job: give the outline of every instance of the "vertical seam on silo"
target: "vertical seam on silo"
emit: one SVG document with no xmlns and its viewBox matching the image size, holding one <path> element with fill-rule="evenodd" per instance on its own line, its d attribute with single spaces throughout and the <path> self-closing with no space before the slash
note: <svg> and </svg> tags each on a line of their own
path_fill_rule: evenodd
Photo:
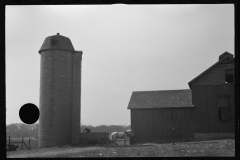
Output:
<svg viewBox="0 0 240 160">
<path fill-rule="evenodd" d="M 54 103 L 54 95 L 55 81 L 55 71 L 54 73 L 55 67 L 55 51 L 53 51 L 53 81 L 52 94 L 52 99 L 53 97 L 52 102 L 52 116 L 51 114 L 52 119 L 51 122 L 52 124 L 51 124 L 53 128 L 53 122 L 54 111 L 53 113 L 54 109 L 53 111 Z"/>
<path fill-rule="evenodd" d="M 71 93 L 72 91 L 71 98 L 71 116 L 72 114 L 71 119 L 71 125 L 72 123 L 71 129 L 72 127 L 71 132 L 71 141 L 72 143 L 73 135 L 74 122 L 73 119 L 74 121 L 74 117 L 75 115 L 73 113 L 73 81 L 74 83 L 73 78 L 73 65 L 74 67 L 73 62 L 73 51 L 71 54 Z"/>
<path fill-rule="evenodd" d="M 51 94 L 52 92 L 51 96 L 51 100 L 50 113 L 50 127 L 53 127 L 53 112 L 54 98 L 54 66 L 55 58 L 54 60 L 55 56 L 55 52 L 53 50 L 52 54 L 52 58 L 51 69 Z"/>
<path fill-rule="evenodd" d="M 79 115 L 78 124 L 79 129 L 78 127 L 78 133 L 82 132 L 81 131 L 81 86 L 82 82 L 81 84 L 82 79 L 81 81 L 82 77 L 82 51 L 80 54 L 80 75 L 79 79 L 80 83 L 79 81 L 80 85 L 79 88 L 80 86 L 79 91 L 80 89 L 79 94 L 80 98 L 79 96 L 80 100 L 79 98 L 79 106 L 78 106 L 79 108 L 78 117 Z"/>
<path fill-rule="evenodd" d="M 50 73 L 50 88 L 52 92 L 52 76 L 53 78 L 52 73 L 52 68 L 53 70 L 52 66 L 53 60 L 53 55 L 54 54 L 50 53 L 51 54 L 50 65 L 51 68 L 49 69 L 51 70 Z M 52 93 L 50 96 L 50 105 L 49 108 L 50 106 L 49 112 L 50 110 L 49 121 L 49 125 L 51 128 L 51 114 L 52 100 Z"/>
</svg>

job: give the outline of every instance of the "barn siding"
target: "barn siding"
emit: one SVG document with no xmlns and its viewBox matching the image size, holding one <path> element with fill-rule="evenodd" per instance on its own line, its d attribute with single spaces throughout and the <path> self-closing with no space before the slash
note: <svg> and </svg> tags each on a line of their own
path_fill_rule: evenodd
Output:
<svg viewBox="0 0 240 160">
<path fill-rule="evenodd" d="M 234 96 L 234 85 L 233 85 L 227 84 L 229 85 L 216 85 L 202 86 L 198 86 L 192 87 L 192 91 L 193 103 L 195 107 L 195 110 L 193 111 L 194 115 L 194 122 L 195 132 L 198 133 L 223 133 L 230 132 L 230 133 L 234 132 L 235 111 Z M 229 95 L 230 104 L 231 120 L 227 122 L 224 122 L 219 120 L 218 105 L 218 96 L 222 96 L 220 95 Z"/>
<path fill-rule="evenodd" d="M 191 112 L 194 108 L 180 108 L 178 109 L 131 109 L 131 127 L 133 130 L 135 134 L 134 138 L 139 142 L 164 142 L 162 143 L 177 141 L 175 142 L 184 141 L 192 141 L 193 139 L 193 130 Z M 172 114 L 173 119 L 171 121 L 171 113 L 173 110 L 173 116 Z"/>
<path fill-rule="evenodd" d="M 196 80 L 191 83 L 191 89 L 193 86 L 206 85 L 210 85 L 225 84 L 225 69 L 234 69 L 234 63 L 230 63 L 232 64 L 220 64 L 210 70 L 200 77 L 196 79 Z"/>
</svg>

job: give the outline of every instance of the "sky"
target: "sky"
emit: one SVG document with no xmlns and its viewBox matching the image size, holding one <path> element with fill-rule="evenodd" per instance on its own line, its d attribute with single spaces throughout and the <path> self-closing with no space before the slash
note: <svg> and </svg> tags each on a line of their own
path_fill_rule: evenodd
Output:
<svg viewBox="0 0 240 160">
<path fill-rule="evenodd" d="M 113 5 L 85 5 L 61 6 L 57 5 L 27 6 L 6 6 L 5 11 L 6 22 L 5 20 L 6 70 L 6 124 L 15 123 L 21 123 L 19 116 L 19 110 L 25 103 L 32 103 L 39 107 L 40 79 L 40 56 L 38 52 L 46 37 L 58 34 L 70 38 L 75 50 L 83 51 L 82 63 L 81 106 L 81 123 L 94 126 L 101 125 L 130 125 L 130 111 L 127 107 L 133 91 L 163 90 L 190 89 L 187 83 L 218 61 L 219 55 L 226 51 L 234 54 L 234 4 L 172 5 L 135 5 L 115 4 Z"/>
</svg>

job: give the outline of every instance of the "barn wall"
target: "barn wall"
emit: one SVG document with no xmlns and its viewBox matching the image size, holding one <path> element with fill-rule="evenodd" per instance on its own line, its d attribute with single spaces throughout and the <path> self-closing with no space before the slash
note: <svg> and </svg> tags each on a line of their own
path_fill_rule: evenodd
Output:
<svg viewBox="0 0 240 160">
<path fill-rule="evenodd" d="M 197 79 L 196 80 L 192 82 L 191 87 L 192 88 L 193 86 L 206 85 L 210 85 L 225 84 L 225 69 L 233 69 L 234 67 L 234 63 L 229 63 L 231 64 L 220 64 L 217 66 L 213 68 Z"/>
<path fill-rule="evenodd" d="M 163 143 L 177 141 L 175 142 L 184 141 L 192 141 L 193 137 L 192 115 L 191 113 L 194 108 L 189 109 L 191 108 L 186 109 L 180 108 L 182 109 L 131 109 L 131 127 L 133 130 L 135 135 L 134 137 L 138 143 L 147 142 L 161 142 Z"/>
<path fill-rule="evenodd" d="M 216 85 L 202 86 L 198 86 L 192 87 L 192 97 L 193 105 L 195 106 L 195 110 L 193 111 L 194 115 L 194 125 L 195 133 L 228 133 L 233 133 L 234 131 L 235 116 L 234 91 L 234 85 L 228 84 L 225 85 Z M 219 120 L 219 105 L 218 98 L 222 95 L 229 95 L 230 105 L 229 107 L 230 111 L 231 120 L 229 121 L 223 121 Z"/>
</svg>

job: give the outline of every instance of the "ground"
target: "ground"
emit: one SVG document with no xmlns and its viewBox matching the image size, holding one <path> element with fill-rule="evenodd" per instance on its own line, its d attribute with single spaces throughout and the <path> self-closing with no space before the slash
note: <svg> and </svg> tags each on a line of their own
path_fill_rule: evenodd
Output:
<svg viewBox="0 0 240 160">
<path fill-rule="evenodd" d="M 127 146 L 78 146 L 73 147 L 73 146 L 56 147 L 50 148 L 44 148 L 38 149 L 38 148 L 30 150 L 19 150 L 15 151 L 7 152 L 7 158 L 13 158 L 36 157 L 202 157 L 209 156 L 207 157 L 224 156 L 235 156 L 235 139 L 224 139 L 222 140 L 196 141 L 194 142 L 184 142 L 172 144 L 173 143 L 157 144 L 142 144 Z"/>
</svg>

